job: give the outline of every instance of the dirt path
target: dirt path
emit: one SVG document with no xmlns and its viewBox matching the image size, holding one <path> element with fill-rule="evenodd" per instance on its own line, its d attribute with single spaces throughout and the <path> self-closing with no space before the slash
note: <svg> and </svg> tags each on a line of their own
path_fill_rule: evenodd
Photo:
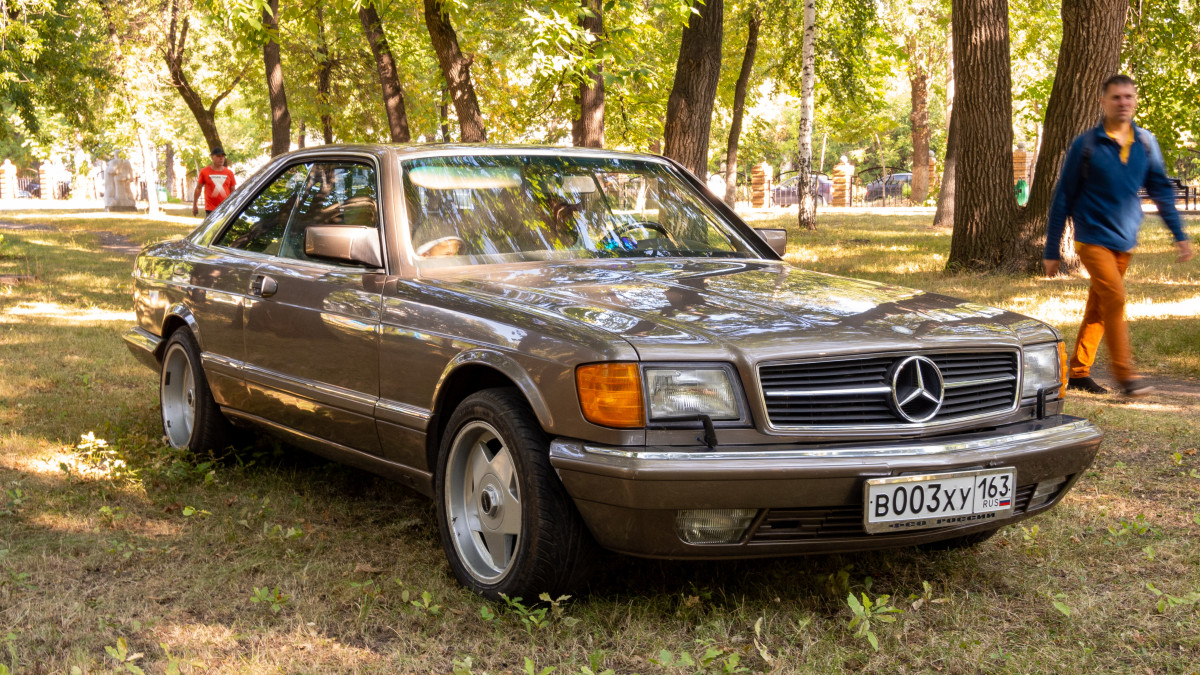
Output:
<svg viewBox="0 0 1200 675">
<path fill-rule="evenodd" d="M 97 236 L 101 249 L 131 256 L 137 255 L 141 247 L 126 236 L 107 231 L 91 231 Z M 30 232 L 39 232 L 54 231 L 54 228 L 43 224 L 0 222 L 0 230 L 6 230 Z"/>
</svg>

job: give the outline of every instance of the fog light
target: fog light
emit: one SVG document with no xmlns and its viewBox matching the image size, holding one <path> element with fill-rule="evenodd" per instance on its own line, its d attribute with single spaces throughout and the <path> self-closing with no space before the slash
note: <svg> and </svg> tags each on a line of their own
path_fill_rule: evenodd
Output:
<svg viewBox="0 0 1200 675">
<path fill-rule="evenodd" d="M 695 544 L 723 544 L 736 543 L 743 535 L 757 513 L 757 509 L 699 509 L 678 511 L 675 524 L 678 536 L 686 543 Z"/>
<path fill-rule="evenodd" d="M 1046 480 L 1038 483 L 1026 509 L 1027 511 L 1042 506 L 1055 497 L 1067 480 L 1065 476 Z"/>
</svg>

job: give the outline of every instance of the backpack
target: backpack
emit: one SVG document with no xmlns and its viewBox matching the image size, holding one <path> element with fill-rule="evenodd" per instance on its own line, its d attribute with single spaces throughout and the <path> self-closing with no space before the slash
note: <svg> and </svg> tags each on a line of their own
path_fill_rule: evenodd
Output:
<svg viewBox="0 0 1200 675">
<path fill-rule="evenodd" d="M 1084 136 L 1079 177 L 1073 197 L 1077 200 L 1084 186 L 1088 180 L 1090 172 L 1090 162 L 1095 150 L 1096 136 L 1092 127 Z M 1148 131 L 1140 127 L 1134 127 L 1136 140 L 1140 141 L 1146 151 L 1148 162 L 1158 161 L 1162 162 L 1161 152 L 1156 143 L 1153 135 Z"/>
</svg>

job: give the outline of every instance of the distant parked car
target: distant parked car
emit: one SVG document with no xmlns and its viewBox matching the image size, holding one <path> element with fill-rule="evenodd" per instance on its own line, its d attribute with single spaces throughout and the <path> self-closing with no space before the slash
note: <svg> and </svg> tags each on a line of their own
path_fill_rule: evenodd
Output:
<svg viewBox="0 0 1200 675">
<path fill-rule="evenodd" d="M 788 206 L 798 204 L 797 188 L 800 176 L 793 176 L 781 182 L 773 191 L 772 196 L 773 204 L 777 206 Z M 816 183 L 817 201 L 819 206 L 826 206 L 832 199 L 832 192 L 833 182 L 826 176 L 818 174 L 813 177 Z"/>
<path fill-rule="evenodd" d="M 898 200 L 905 196 L 904 185 L 911 187 L 912 173 L 895 173 L 867 184 L 864 201 L 868 203 L 881 200 L 885 198 Z"/>
</svg>

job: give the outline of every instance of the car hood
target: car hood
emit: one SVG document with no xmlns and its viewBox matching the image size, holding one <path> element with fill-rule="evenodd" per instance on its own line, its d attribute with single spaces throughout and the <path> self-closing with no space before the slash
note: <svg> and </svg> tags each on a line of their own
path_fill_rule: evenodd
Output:
<svg viewBox="0 0 1200 675">
<path fill-rule="evenodd" d="M 643 359 L 668 360 L 734 358 L 739 355 L 753 361 L 802 355 L 811 356 L 885 350 L 948 347 L 1017 346 L 1032 333 L 1053 340 L 1054 332 L 1043 324 L 1011 312 L 917 290 L 803 270 L 779 261 L 687 260 L 613 260 L 463 267 L 426 280 L 471 295 L 491 296 L 495 301 L 519 303 L 545 318 L 548 314 L 610 332 L 631 343 Z"/>
</svg>

